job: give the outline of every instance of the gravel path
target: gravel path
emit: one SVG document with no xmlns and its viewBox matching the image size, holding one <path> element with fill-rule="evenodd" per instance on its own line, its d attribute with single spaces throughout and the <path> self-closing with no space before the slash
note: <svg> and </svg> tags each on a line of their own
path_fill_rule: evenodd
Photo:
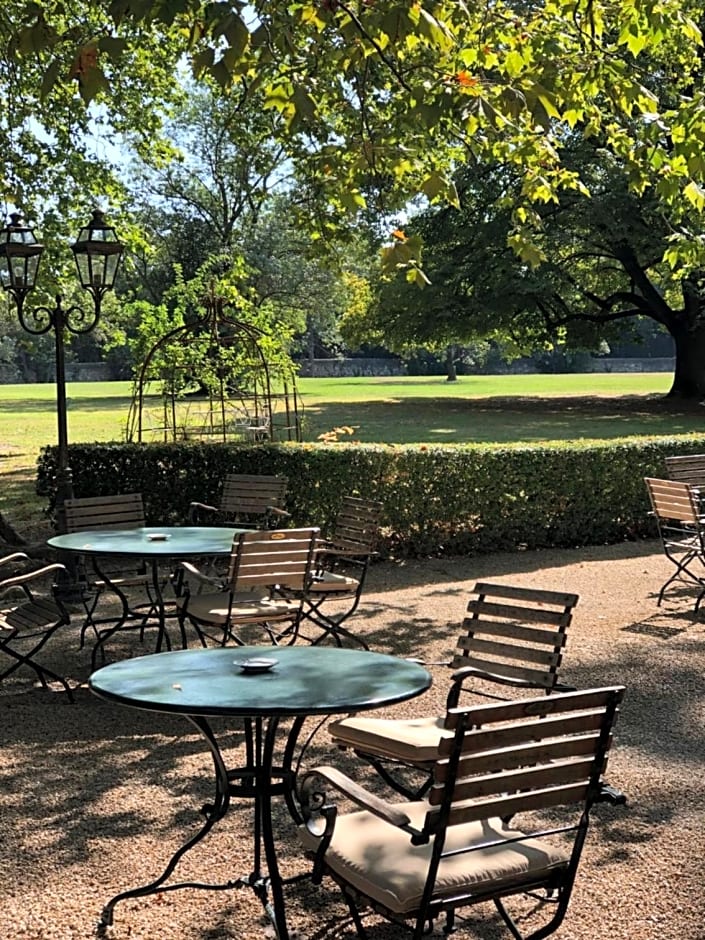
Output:
<svg viewBox="0 0 705 940">
<path fill-rule="evenodd" d="M 702 797 L 705 762 L 705 625 L 692 618 L 692 592 L 675 592 L 659 610 L 655 595 L 670 569 L 655 541 L 599 548 L 379 564 L 373 568 L 361 610 L 350 623 L 379 651 L 443 661 L 453 648 L 469 591 L 478 578 L 574 592 L 581 596 L 570 631 L 562 675 L 565 682 L 582 687 L 620 683 L 628 687 L 607 778 L 629 796 L 627 808 L 597 807 L 567 919 L 555 936 L 561 940 L 704 940 L 705 906 Z M 199 737 L 182 718 L 147 714 L 98 701 L 85 687 L 90 656 L 76 650 L 80 617 L 47 655 L 47 663 L 81 683 L 72 706 L 64 693 L 33 688 L 29 672 L 0 684 L 0 817 L 3 823 L 0 844 L 0 940 L 85 940 L 92 937 L 102 904 L 118 891 L 153 879 L 172 852 L 198 826 L 200 805 L 210 798 L 210 760 Z M 118 905 L 111 935 L 116 940 L 237 940 L 268 935 L 259 904 L 248 890 L 213 893 L 185 890 Z M 248 804 L 241 805 L 183 862 L 181 876 L 218 881 L 247 872 L 252 822 Z M 288 918 L 306 940 L 352 940 L 355 934 L 331 884 L 318 890 L 305 883 L 288 891 Z M 397 715 L 442 712 L 448 673 L 434 666 L 434 687 L 423 697 L 393 710 Z M 286 874 L 305 870 L 289 821 L 281 814 L 281 865 Z M 507 938 L 489 909 L 476 908 L 473 928 L 461 935 L 484 940 Z M 310 762 L 341 761 L 321 732 L 310 753 Z M 403 931 L 372 919 L 371 940 L 401 937 Z M 114 657 L 142 650 L 133 633 L 109 648 Z M 242 744 L 236 725 L 219 724 L 229 750 Z"/>
</svg>

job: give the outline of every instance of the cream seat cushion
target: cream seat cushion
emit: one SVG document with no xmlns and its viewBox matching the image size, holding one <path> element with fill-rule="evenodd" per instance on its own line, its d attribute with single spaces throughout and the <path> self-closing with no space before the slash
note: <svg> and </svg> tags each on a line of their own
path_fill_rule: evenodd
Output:
<svg viewBox="0 0 705 940">
<path fill-rule="evenodd" d="M 435 761 L 438 757 L 438 749 L 441 738 L 453 738 L 453 733 L 443 729 L 444 718 L 436 716 L 400 720 L 355 716 L 331 722 L 327 728 L 335 743 L 354 748 L 362 752 L 397 759 L 405 763 L 423 764 Z"/>
<path fill-rule="evenodd" d="M 332 840 L 325 857 L 329 867 L 359 891 L 398 914 L 408 914 L 417 910 L 422 898 L 432 850 L 432 842 L 419 846 L 412 845 L 408 834 L 367 811 L 360 811 L 341 815 L 337 819 Z M 529 838 L 522 842 L 510 842 L 452 856 L 441 861 L 434 889 L 434 897 L 472 890 L 479 894 L 491 884 L 518 885 L 568 864 L 570 853 L 554 841 L 543 838 Z M 445 849 L 462 848 L 497 839 L 510 839 L 525 835 L 518 830 L 507 828 L 499 818 L 453 826 L 447 830 Z M 414 827 L 422 827 L 428 804 L 420 802 L 394 804 L 408 815 Z M 304 825 L 298 830 L 305 849 L 315 850 L 319 841 Z"/>
<path fill-rule="evenodd" d="M 336 573 L 327 571 L 317 572 L 313 578 L 308 589 L 308 593 L 343 593 L 356 591 L 359 585 L 359 581 L 351 577 Z"/>
<path fill-rule="evenodd" d="M 225 624 L 226 621 L 234 622 L 240 619 L 251 620 L 258 617 L 264 620 L 272 620 L 293 616 L 298 610 L 298 604 L 283 598 L 270 599 L 256 594 L 238 594 L 233 599 L 231 608 L 231 596 L 228 591 L 209 594 L 192 594 L 188 596 L 187 613 L 199 622 Z M 187 597 L 176 597 L 177 607 L 184 607 Z"/>
</svg>

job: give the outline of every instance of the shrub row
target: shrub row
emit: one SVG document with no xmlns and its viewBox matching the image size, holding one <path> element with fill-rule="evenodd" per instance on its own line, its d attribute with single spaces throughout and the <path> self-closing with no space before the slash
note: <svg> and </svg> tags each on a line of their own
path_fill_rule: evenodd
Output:
<svg viewBox="0 0 705 940">
<path fill-rule="evenodd" d="M 227 472 L 283 474 L 289 479 L 288 508 L 296 524 L 330 526 L 343 495 L 352 494 L 378 499 L 384 504 L 382 552 L 387 555 L 473 554 L 515 550 L 605 544 L 656 536 L 643 477 L 665 475 L 664 456 L 705 451 L 705 437 L 692 436 L 602 443 L 547 444 L 540 446 L 408 446 L 332 444 L 74 444 L 69 449 L 76 496 L 139 491 L 144 495 L 147 518 L 155 524 L 184 524 L 191 500 L 218 502 L 221 481 Z M 52 512 L 57 448 L 44 448 L 38 463 L 37 491 L 48 498 L 47 512 Z"/>
</svg>

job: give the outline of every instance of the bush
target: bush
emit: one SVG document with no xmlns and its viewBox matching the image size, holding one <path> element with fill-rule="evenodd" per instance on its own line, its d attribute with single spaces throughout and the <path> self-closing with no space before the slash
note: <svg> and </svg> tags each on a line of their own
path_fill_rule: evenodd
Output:
<svg viewBox="0 0 705 940">
<path fill-rule="evenodd" d="M 77 497 L 136 491 L 143 492 L 147 517 L 152 523 L 185 524 L 190 501 L 218 502 L 221 481 L 227 472 L 284 474 L 289 480 L 287 507 L 297 525 L 330 525 L 345 493 L 378 499 L 384 504 L 382 554 L 400 556 L 470 554 L 615 543 L 656 536 L 643 477 L 665 475 L 664 456 L 705 451 L 705 438 L 692 437 L 599 443 L 554 443 L 537 446 L 457 445 L 453 446 L 332 444 L 75 444 L 68 448 Z M 44 448 L 39 460 L 37 489 L 53 506 L 56 448 Z"/>
</svg>

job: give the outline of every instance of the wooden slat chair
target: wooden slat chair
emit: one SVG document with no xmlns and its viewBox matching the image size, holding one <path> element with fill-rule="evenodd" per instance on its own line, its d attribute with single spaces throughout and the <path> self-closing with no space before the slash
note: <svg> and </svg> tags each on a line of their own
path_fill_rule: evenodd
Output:
<svg viewBox="0 0 705 940">
<path fill-rule="evenodd" d="M 456 651 L 448 666 L 453 669 L 446 705 L 446 714 L 406 719 L 388 719 L 371 716 L 353 716 L 332 722 L 328 729 L 334 743 L 343 748 L 348 748 L 372 765 L 385 782 L 409 798 L 419 798 L 430 785 L 433 766 L 438 757 L 439 741 L 443 736 L 448 712 L 459 705 L 461 694 L 467 693 L 488 698 L 507 698 L 526 690 L 541 691 L 548 694 L 567 687 L 558 683 L 558 674 L 574 609 L 580 598 L 575 594 L 480 582 L 475 585 L 463 624 L 464 634 L 459 637 Z"/>
<path fill-rule="evenodd" d="M 342 624 L 356 612 L 360 602 L 370 562 L 375 555 L 382 505 L 377 501 L 350 496 L 344 496 L 330 536 L 319 543 L 314 576 L 303 602 L 302 627 L 316 627 L 316 634 L 305 637 L 315 646 L 329 638 L 340 648 L 346 638 L 368 650 L 367 643 Z"/>
<path fill-rule="evenodd" d="M 694 566 L 705 566 L 705 517 L 700 514 L 698 494 L 694 487 L 685 482 L 652 478 L 644 478 L 647 488 L 663 551 L 676 570 L 664 583 L 659 591 L 657 606 L 662 603 L 667 588 L 676 581 L 694 584 L 700 589 L 693 609 L 697 612 L 705 594 L 705 579 Z"/>
<path fill-rule="evenodd" d="M 176 598 L 177 612 L 184 646 L 186 646 L 186 620 L 190 622 L 203 646 L 207 646 L 209 640 L 225 645 L 231 641 L 238 645 L 244 645 L 248 642 L 243 630 L 253 625 L 264 630 L 272 643 L 286 642 L 289 646 L 296 641 L 298 624 L 301 616 L 302 600 L 312 575 L 315 552 L 320 530 L 314 527 L 299 529 L 255 530 L 241 533 L 235 538 L 227 576 L 222 580 L 202 572 L 192 563 L 182 562 L 186 575 L 183 593 Z"/>
<path fill-rule="evenodd" d="M 455 910 L 485 902 L 493 903 L 515 940 L 537 940 L 557 931 L 567 912 L 593 805 L 601 802 L 624 803 L 624 796 L 602 781 L 612 740 L 612 729 L 625 689 L 615 686 L 449 711 L 427 801 L 389 803 L 363 788 L 334 767 L 317 767 L 303 776 L 300 785 L 304 824 L 298 828 L 305 850 L 313 860 L 313 881 L 318 884 L 326 874 L 339 884 L 360 938 L 366 935 L 359 910 L 366 905 L 394 922 L 411 925 L 415 940 L 432 931 L 435 919 L 446 918 L 446 933 L 455 928 Z M 536 903 L 529 919 L 523 905 L 520 925 L 512 900 L 528 893 Z M 329 792 L 338 791 L 355 805 L 354 811 L 339 810 Z"/>
<path fill-rule="evenodd" d="M 288 482 L 285 477 L 277 475 L 261 475 L 228 473 L 224 480 L 219 505 L 215 506 L 200 502 L 191 502 L 189 508 L 189 523 L 193 525 L 216 525 L 266 529 L 276 527 L 281 528 L 290 515 L 284 508 L 287 492 Z"/>
<path fill-rule="evenodd" d="M 143 630 L 155 607 L 149 594 L 151 582 L 145 566 L 125 568 L 125 559 L 92 558 L 89 566 L 83 561 L 80 566 L 84 589 L 83 600 L 86 616 L 80 635 L 80 646 L 84 647 L 86 632 L 91 628 L 97 637 L 93 652 L 93 660 L 99 648 L 102 653 L 105 636 L 101 636 L 100 625 L 111 624 L 110 629 L 102 632 L 111 635 L 125 625 Z M 64 503 L 66 532 L 75 532 L 94 529 L 115 530 L 140 528 L 146 525 L 142 493 L 131 493 L 67 499 Z M 121 606 L 121 614 L 98 618 L 94 615 L 102 597 L 116 597 Z M 139 600 L 133 604 L 128 597 L 129 590 L 139 588 Z"/>
<path fill-rule="evenodd" d="M 693 486 L 705 489 L 705 453 L 696 455 L 670 456 L 665 458 L 666 470 L 669 478 L 676 481 L 687 483 Z"/>
<path fill-rule="evenodd" d="M 62 564 L 54 563 L 30 572 L 4 577 L 0 582 L 0 654 L 4 654 L 10 661 L 4 668 L 0 667 L 0 681 L 11 675 L 21 667 L 26 666 L 33 670 L 44 688 L 48 687 L 48 679 L 54 680 L 63 686 L 69 697 L 73 701 L 72 691 L 67 681 L 44 664 L 37 661 L 37 656 L 59 629 L 70 624 L 70 618 L 67 610 L 58 598 L 47 596 L 39 591 L 48 577 L 66 569 Z M 14 553 L 0 560 L 0 568 L 18 561 L 29 560 L 25 553 Z"/>
</svg>

